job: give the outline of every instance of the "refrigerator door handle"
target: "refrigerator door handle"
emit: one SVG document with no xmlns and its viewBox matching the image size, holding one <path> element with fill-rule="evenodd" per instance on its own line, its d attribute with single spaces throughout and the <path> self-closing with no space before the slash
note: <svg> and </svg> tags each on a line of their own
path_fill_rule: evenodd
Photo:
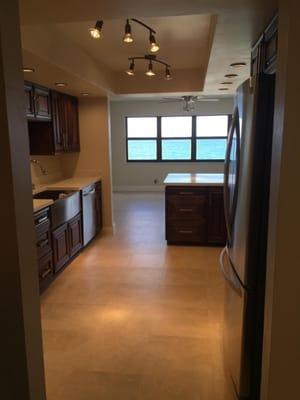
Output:
<svg viewBox="0 0 300 400">
<path fill-rule="evenodd" d="M 224 247 L 220 255 L 219 262 L 220 260 L 220 269 L 225 279 L 234 290 L 240 295 L 242 295 L 242 286 L 235 274 L 233 267 L 232 267 L 228 253 L 228 248 L 226 247 L 228 246 Z M 226 265 L 225 267 L 224 259 L 225 255 L 227 255 L 232 271 L 231 275 L 228 274 L 226 270 Z"/>
<path fill-rule="evenodd" d="M 234 219 L 235 207 L 236 209 L 239 175 L 240 153 L 240 139 L 239 116 L 239 112 L 236 106 L 232 120 L 228 135 L 228 143 L 226 151 L 224 170 L 224 204 L 225 222 L 227 233 L 228 243 L 230 244 L 232 240 L 232 224 Z M 234 190 L 233 199 L 233 203 L 231 207 L 231 216 L 230 214 L 229 195 L 229 191 L 228 187 L 229 183 L 229 179 L 230 157 L 234 140 L 234 134 L 236 130 L 236 144 L 237 148 L 236 161 L 236 184 Z"/>
</svg>

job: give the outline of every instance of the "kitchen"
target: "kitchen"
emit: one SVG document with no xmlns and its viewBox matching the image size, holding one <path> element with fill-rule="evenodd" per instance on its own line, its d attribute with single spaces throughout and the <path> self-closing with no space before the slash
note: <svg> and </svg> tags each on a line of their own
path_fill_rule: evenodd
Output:
<svg viewBox="0 0 300 400">
<path fill-rule="evenodd" d="M 209 248 L 200 246 L 187 247 L 171 245 L 167 247 L 167 255 L 165 251 L 164 231 L 158 227 L 163 223 L 164 212 L 161 201 L 157 201 L 162 193 L 155 193 L 151 194 L 141 193 L 134 200 L 134 195 L 130 196 L 120 192 L 114 195 L 115 211 L 114 216 L 116 227 L 121 226 L 121 230 L 117 230 L 115 235 L 111 235 L 113 228 L 112 211 L 112 184 L 109 178 L 111 172 L 108 167 L 109 163 L 107 155 L 103 154 L 103 158 L 95 157 L 95 148 L 102 144 L 109 149 L 110 141 L 108 130 L 109 120 L 105 112 L 109 107 L 107 100 L 90 99 L 80 98 L 80 152 L 61 154 L 54 162 L 62 167 L 57 169 L 57 177 L 50 184 L 39 169 L 37 161 L 47 170 L 44 164 L 50 164 L 51 160 L 47 159 L 45 163 L 43 156 L 35 157 L 32 153 L 32 168 L 39 176 L 40 182 L 35 182 L 39 194 L 40 185 L 44 185 L 43 189 L 51 190 L 51 184 L 63 181 L 67 178 L 84 178 L 85 182 L 70 182 L 69 190 L 78 191 L 101 180 L 103 200 L 102 210 L 103 214 L 104 235 L 95 238 L 85 250 L 79 253 L 74 260 L 45 291 L 42 296 L 42 300 L 46 306 L 44 316 L 45 337 L 46 375 L 51 376 L 53 385 L 48 382 L 49 397 L 58 398 L 51 390 L 56 386 L 61 391 L 59 395 L 64 398 L 73 397 L 68 391 L 70 387 L 66 382 L 76 382 L 77 397 L 90 393 L 90 398 L 97 393 L 102 393 L 103 397 L 117 396 L 117 388 L 123 388 L 123 392 L 127 390 L 132 399 L 133 392 L 135 397 L 140 398 L 142 393 L 154 398 L 165 392 L 165 398 L 174 398 L 179 392 L 183 396 L 193 398 L 193 387 L 196 392 L 203 393 L 203 398 L 213 399 L 222 396 L 220 389 L 223 380 L 218 381 L 218 373 L 210 375 L 210 371 L 217 371 L 221 363 L 221 351 L 219 355 L 219 323 L 211 325 L 210 338 L 218 341 L 213 343 L 208 341 L 208 349 L 210 344 L 215 351 L 214 355 L 207 353 L 193 353 L 196 349 L 192 342 L 192 337 L 199 334 L 199 330 L 193 330 L 193 322 L 198 309 L 198 322 L 203 317 L 203 329 L 209 328 L 207 317 L 213 323 L 213 314 L 218 322 L 221 315 L 219 306 L 222 302 L 221 298 L 222 286 L 221 276 L 214 273 L 209 277 L 207 270 L 208 265 L 216 265 L 220 249 L 216 247 Z M 36 376 L 34 384 L 32 379 L 29 387 L 22 392 L 22 396 L 26 392 L 29 398 L 34 398 L 28 393 L 33 391 L 41 394 L 40 398 L 44 398 L 42 358 L 38 357 L 32 359 L 30 349 L 35 349 L 35 354 L 40 354 L 41 344 L 39 321 L 39 307 L 37 293 L 37 279 L 34 268 L 29 266 L 36 266 L 36 254 L 32 214 L 32 204 L 29 207 L 29 198 L 32 203 L 31 182 L 29 175 L 29 151 L 25 136 L 15 136 L 16 127 L 23 132 L 24 117 L 21 118 L 22 100 L 17 107 L 20 117 L 12 119 L 11 110 L 15 110 L 16 98 L 15 94 L 17 90 L 21 100 L 21 75 L 16 72 L 16 90 L 7 90 L 7 102 L 9 106 L 6 110 L 8 117 L 2 121 L 4 128 L 6 121 L 15 121 L 2 130 L 9 133 L 9 140 L 4 136 L 1 140 L 1 169 L 8 172 L 3 176 L 3 182 L 7 190 L 7 196 L 2 201 L 6 211 L 1 217 L 7 229 L 7 236 L 5 245 L 10 256 L 8 262 L 11 267 L 8 274 L 4 274 L 4 293 L 6 297 L 5 305 L 14 307 L 15 312 L 9 315 L 5 312 L 6 323 L 10 331 L 13 324 L 18 323 L 21 328 L 19 335 L 29 328 L 27 322 L 31 321 L 31 335 L 27 336 L 26 347 L 21 340 L 15 341 L 15 336 L 6 337 L 7 347 L 11 351 L 8 360 L 10 371 L 14 370 L 14 354 L 23 360 L 26 353 L 28 362 L 33 363 Z M 199 360 L 208 359 L 217 364 L 209 364 L 209 370 L 203 370 L 203 376 L 209 377 L 208 382 L 213 383 L 214 391 L 207 392 L 208 388 L 197 382 L 197 374 L 185 364 L 185 368 L 179 368 L 180 364 L 184 359 L 184 353 L 179 353 L 180 345 L 189 355 L 186 361 L 190 360 L 194 357 L 198 364 Z M 145 361 L 150 362 L 148 369 L 153 372 L 156 368 L 163 373 L 163 379 L 157 381 L 152 385 L 154 392 L 151 391 L 151 374 L 142 374 L 141 381 L 137 383 L 137 372 Z M 107 352 L 96 339 L 102 333 L 103 341 L 107 344 L 108 336 L 117 330 L 118 323 L 123 328 L 124 336 L 123 343 L 121 336 Z M 158 313 L 178 309 L 180 303 L 174 303 L 175 299 L 185 301 L 185 306 L 189 305 L 191 314 L 183 316 L 182 312 L 179 318 L 183 318 L 185 322 L 178 323 L 178 316 L 162 315 Z M 84 313 L 80 313 L 80 309 L 73 308 L 73 318 L 69 294 L 73 292 L 78 294 L 81 304 L 89 305 L 89 318 L 84 320 Z M 199 301 L 199 292 L 196 296 L 196 290 L 200 290 L 208 296 L 209 301 L 213 301 L 213 295 L 218 303 L 211 303 L 211 308 L 207 316 Z M 65 360 L 62 366 L 65 371 L 60 378 L 52 369 L 59 357 L 60 346 L 64 347 Z M 126 376 L 122 375 L 121 367 L 125 367 L 124 360 L 130 358 L 130 354 L 134 354 L 134 348 L 138 344 L 136 357 L 131 358 L 134 363 L 130 367 Z M 124 302 L 124 291 L 126 287 L 126 281 L 132 296 L 136 299 L 140 296 L 140 304 L 128 302 L 128 298 L 123 307 L 119 306 Z M 276 386 L 273 378 L 279 363 L 274 363 L 270 369 L 264 364 L 264 373 L 270 371 L 270 378 L 269 382 Z M 144 308 L 147 304 L 153 306 L 157 314 L 149 313 L 153 318 L 154 325 L 148 326 L 149 321 L 146 317 L 149 308 Z M 80 350 L 82 339 L 91 340 L 86 357 Z M 176 386 L 177 394 L 173 394 L 168 383 L 179 381 L 182 387 Z M 17 273 L 16 285 L 14 291 L 11 286 L 15 278 L 14 271 L 17 266 L 21 267 L 21 274 Z M 59 319 L 56 304 L 63 305 L 67 308 L 63 318 L 63 308 Z M 2 60 L 12 60 L 9 56 L 10 47 L 4 46 L 2 50 L 6 52 Z M 192 228 L 180 228 L 182 235 L 191 234 Z M 75 336 L 83 333 L 82 328 L 91 329 L 91 333 L 87 336 Z M 69 331 L 68 329 L 76 319 L 78 323 L 77 330 Z M 265 393 L 273 393 L 271 388 L 263 380 Z M 141 267 L 147 261 L 149 270 L 133 267 L 138 263 Z M 98 330 L 93 337 L 91 327 L 102 327 L 104 331 Z M 86 373 L 89 367 L 88 359 L 92 370 L 97 371 L 96 375 Z M 107 266 L 100 267 L 105 257 L 110 257 Z M 263 356 L 272 360 L 274 347 L 272 347 L 269 354 Z M 176 176 L 174 184 L 181 186 L 182 182 L 177 180 L 185 178 Z M 15 296 L 20 285 L 20 281 L 22 286 L 22 296 Z M 290 382 L 288 390 L 290 394 L 295 387 L 294 382 Z M 55 187 L 65 192 L 67 188 L 65 181 L 62 186 Z M 100 131 L 104 133 L 99 137 L 99 121 L 105 128 Z M 58 201 L 66 201 L 73 196 L 62 196 Z M 50 87 L 55 90 L 56 88 L 49 84 L 45 80 L 42 87 Z M 236 130 L 232 128 L 232 140 L 235 144 Z M 282 58 L 279 58 L 279 73 L 282 73 Z M 109 356 L 112 350 L 116 358 L 114 363 Z M 181 169 L 172 173 L 193 173 Z M 13 60 L 21 65 L 20 56 L 16 56 Z M 62 342 L 59 338 L 64 331 L 67 335 Z M 224 214 L 225 224 L 228 230 L 228 216 Z M 273 335 L 273 330 L 266 329 L 266 335 Z M 71 220 L 78 215 L 79 208 L 71 216 Z M 18 252 L 14 251 L 13 243 L 18 243 Z M 168 263 L 169 268 L 156 268 L 160 265 L 168 265 L 164 262 Z M 207 290 L 210 284 L 216 285 L 212 291 Z M 289 158 L 293 155 L 293 148 L 289 147 Z M 77 232 L 74 236 L 79 237 L 82 230 L 77 228 Z M 274 194 L 274 180 L 272 180 L 271 194 Z M 10 225 L 6 223 L 8 218 L 16 223 Z M 164 375 L 168 363 L 169 365 L 169 375 Z M 204 280 L 202 286 L 199 277 L 200 271 Z M 140 329 L 144 326 L 147 332 L 142 335 Z M 184 265 L 192 266 L 191 270 L 183 269 Z M 11 26 L 3 25 L 11 34 Z M 70 220 L 63 219 L 63 225 L 68 224 Z M 68 235 L 72 235 L 70 227 L 67 227 Z M 114 264 L 119 269 L 108 268 L 110 262 L 111 268 Z M 190 331 L 183 332 L 190 323 Z M 283 6 L 284 13 L 288 13 L 289 9 Z M 9 157 L 3 152 L 4 148 L 8 150 Z M 189 209 L 185 204 L 178 209 Z M 70 340 L 69 343 L 74 349 L 68 348 L 68 336 Z M 149 207 L 149 198 L 152 202 L 153 208 Z M 2 36 L 3 44 L 8 36 Z M 162 282 L 168 282 L 168 286 L 162 286 Z M 172 329 L 178 334 L 172 337 Z M 183 339 L 185 335 L 190 335 L 190 339 Z M 280 142 L 275 141 L 274 146 L 279 146 Z M 182 285 L 178 285 L 178 279 L 183 281 Z M 7 74 L 3 82 L 12 75 Z M 270 218 L 271 223 L 275 224 L 275 219 Z M 20 315 L 26 325 L 19 318 L 15 315 Z M 53 207 L 56 201 L 47 205 Z M 96 300 L 98 307 L 93 307 L 93 301 L 94 305 Z M 197 271 L 197 262 L 201 270 Z M 267 291 L 269 297 L 273 291 Z M 168 349 L 168 353 L 164 352 L 164 347 Z M 202 235 L 200 244 L 204 243 Z M 205 282 L 206 278 L 210 279 L 209 283 Z M 167 191 L 173 188 L 168 185 Z M 276 399 L 272 396 L 264 398 Z M 284 299 L 289 302 L 289 296 Z M 266 318 L 271 318 L 268 312 Z M 150 342 L 143 340 L 151 338 Z M 144 250 L 141 257 L 142 245 Z M 80 376 L 85 377 L 81 382 Z M 9 9 L 14 16 L 13 9 Z M 285 157 L 287 167 L 289 163 Z M 234 161 L 230 166 L 234 168 Z M 179 208 L 175 204 L 175 211 Z M 171 267 L 177 265 L 173 271 Z M 271 300 L 267 297 L 267 304 Z M 101 367 L 101 353 L 103 363 Z M 190 371 L 190 378 L 186 375 Z M 171 297 L 165 298 L 168 293 Z M 119 353 L 113 350 L 120 349 Z M 142 259 L 143 263 L 136 261 Z M 81 309 L 88 311 L 87 307 Z M 288 52 L 288 57 L 293 56 Z M 289 85 L 289 90 L 294 90 Z M 284 168 L 281 173 L 286 173 Z M 12 377 L 9 373 L 8 380 Z M 24 388 L 23 383 L 19 388 Z M 3 70 L 8 71 L 7 66 Z M 99 115 L 104 116 L 100 120 Z M 181 196 L 178 192 L 175 196 Z M 16 301 L 17 298 L 24 301 Z M 62 324 L 65 317 L 65 325 Z M 198 343 L 194 337 L 194 343 Z M 82 361 L 82 369 L 79 368 Z M 294 222 L 289 219 L 290 224 Z M 289 107 L 293 106 L 289 102 Z M 20 168 L 21 164 L 25 168 Z M 199 186 L 203 186 L 202 181 Z M 188 187 L 184 185 L 184 190 Z M 7 241 L 8 237 L 12 241 Z M 122 282 L 122 287 L 118 285 Z M 295 309 L 291 307 L 291 312 Z M 134 319 L 134 315 L 139 318 Z M 60 325 L 55 327 L 55 323 Z M 93 345 L 95 354 L 93 355 Z M 164 354 L 160 358 L 159 354 Z M 203 195 L 206 199 L 207 194 Z M 104 370 L 105 374 L 100 373 Z M 141 220 L 137 219 L 142 216 Z M 77 316 L 74 320 L 75 313 Z M 66 92 L 70 89 L 66 88 Z M 18 313 L 22 308 L 22 312 Z M 122 353 L 127 348 L 126 352 Z"/>
</svg>

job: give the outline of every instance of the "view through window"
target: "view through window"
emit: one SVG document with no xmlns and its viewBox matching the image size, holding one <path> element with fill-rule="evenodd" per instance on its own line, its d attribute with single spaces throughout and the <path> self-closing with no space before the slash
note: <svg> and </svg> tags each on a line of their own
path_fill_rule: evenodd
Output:
<svg viewBox="0 0 300 400">
<path fill-rule="evenodd" d="M 127 161 L 154 161 L 158 162 L 171 161 L 224 161 L 226 148 L 229 119 L 229 115 L 214 115 L 210 116 L 191 116 L 145 117 L 126 117 L 127 136 L 126 140 L 127 148 Z"/>
</svg>

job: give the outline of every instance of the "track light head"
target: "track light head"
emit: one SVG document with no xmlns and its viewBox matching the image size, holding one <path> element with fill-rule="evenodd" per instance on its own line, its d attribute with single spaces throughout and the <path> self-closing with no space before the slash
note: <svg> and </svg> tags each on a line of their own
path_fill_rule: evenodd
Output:
<svg viewBox="0 0 300 400">
<path fill-rule="evenodd" d="M 158 52 L 160 48 L 156 41 L 155 37 L 153 33 L 154 32 L 150 32 L 149 40 L 150 42 L 150 50 L 153 54 L 154 53 Z"/>
<path fill-rule="evenodd" d="M 124 43 L 132 43 L 133 41 L 132 33 L 131 28 L 131 26 L 129 21 L 127 18 L 125 28 L 125 34 L 123 39 Z"/>
<path fill-rule="evenodd" d="M 132 59 L 129 69 L 125 72 L 130 76 L 134 76 L 135 74 L 134 68 L 135 66 L 134 62 Z"/>
<path fill-rule="evenodd" d="M 171 74 L 170 69 L 169 67 L 166 67 L 165 78 L 167 80 L 171 80 L 172 78 Z"/>
<path fill-rule="evenodd" d="M 150 60 L 148 68 L 148 71 L 145 72 L 145 76 L 146 75 L 150 77 L 154 76 L 156 75 L 154 71 L 153 70 L 153 64 L 151 60 Z"/>
<path fill-rule="evenodd" d="M 100 39 L 102 35 L 103 20 L 97 20 L 95 26 L 93 28 L 89 28 L 89 32 L 92 38 L 96 39 Z"/>
</svg>

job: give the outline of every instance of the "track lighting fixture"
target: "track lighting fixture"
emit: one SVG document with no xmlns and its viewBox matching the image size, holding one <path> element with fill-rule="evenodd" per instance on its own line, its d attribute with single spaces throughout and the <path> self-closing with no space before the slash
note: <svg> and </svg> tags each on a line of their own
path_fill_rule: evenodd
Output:
<svg viewBox="0 0 300 400">
<path fill-rule="evenodd" d="M 103 20 L 97 20 L 95 26 L 93 28 L 89 28 L 89 32 L 92 38 L 97 39 L 101 38 L 102 34 Z"/>
<path fill-rule="evenodd" d="M 150 51 L 153 53 L 155 53 L 159 51 L 159 46 L 156 41 L 153 31 L 150 31 L 149 42 L 150 40 Z"/>
<path fill-rule="evenodd" d="M 133 76 L 135 75 L 134 68 L 135 67 L 134 60 L 132 60 L 129 68 L 126 72 L 129 76 Z"/>
<path fill-rule="evenodd" d="M 132 35 L 132 31 L 131 22 L 134 22 L 145 28 L 149 31 L 150 51 L 150 52 L 154 53 L 158 52 L 160 48 L 156 41 L 155 35 L 156 31 L 141 21 L 135 18 L 127 18 L 126 20 L 124 37 L 123 38 L 123 42 L 127 44 L 133 43 L 134 39 Z M 97 20 L 95 25 L 93 28 L 89 28 L 89 32 L 92 37 L 92 38 L 97 39 L 101 38 L 102 34 L 103 20 Z"/>
<path fill-rule="evenodd" d="M 172 79 L 170 70 L 171 66 L 167 63 L 164 61 L 157 59 L 156 55 L 148 54 L 148 55 L 137 57 L 131 57 L 129 58 L 130 64 L 129 68 L 126 72 L 127 74 L 131 76 L 135 75 L 134 70 L 135 64 L 135 60 L 144 60 L 148 61 L 148 70 L 144 74 L 150 77 L 157 75 L 153 69 L 153 62 L 158 63 L 164 65 L 166 68 L 165 74 L 165 78 L 166 80 L 170 80 Z"/>
<path fill-rule="evenodd" d="M 132 43 L 133 41 L 132 33 L 131 29 L 131 25 L 130 24 L 129 19 L 126 20 L 125 30 L 125 34 L 123 40 L 126 43 Z"/>
</svg>

